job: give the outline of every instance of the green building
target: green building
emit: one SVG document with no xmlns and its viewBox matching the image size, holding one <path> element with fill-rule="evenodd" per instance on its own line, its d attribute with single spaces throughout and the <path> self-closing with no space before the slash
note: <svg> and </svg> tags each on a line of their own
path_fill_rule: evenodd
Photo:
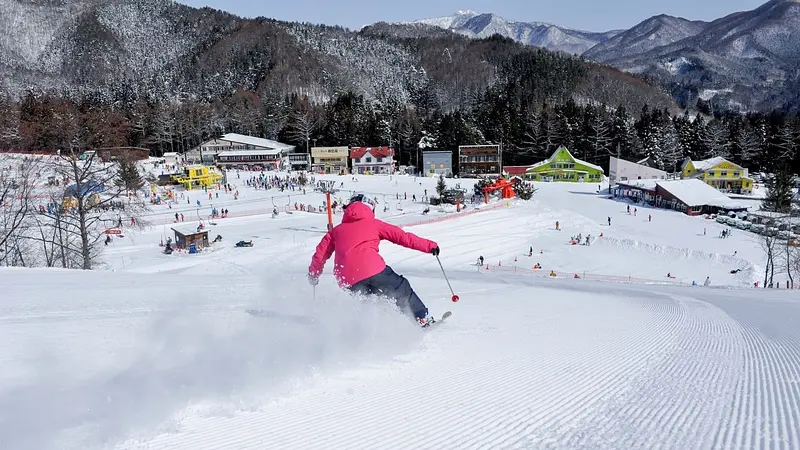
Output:
<svg viewBox="0 0 800 450">
<path fill-rule="evenodd" d="M 604 174 L 604 170 L 598 166 L 581 160 L 574 157 L 565 146 L 560 146 L 548 159 L 535 164 L 527 168 L 525 172 L 525 178 L 537 181 L 576 182 L 600 182 Z"/>
</svg>

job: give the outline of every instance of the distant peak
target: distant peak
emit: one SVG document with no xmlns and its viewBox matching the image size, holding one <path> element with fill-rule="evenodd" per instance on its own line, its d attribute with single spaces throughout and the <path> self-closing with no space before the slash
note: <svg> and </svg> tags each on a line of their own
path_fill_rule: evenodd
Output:
<svg viewBox="0 0 800 450">
<path fill-rule="evenodd" d="M 456 15 L 476 15 L 480 14 L 476 12 L 468 9 L 469 10 L 461 10 L 457 11 Z"/>
</svg>

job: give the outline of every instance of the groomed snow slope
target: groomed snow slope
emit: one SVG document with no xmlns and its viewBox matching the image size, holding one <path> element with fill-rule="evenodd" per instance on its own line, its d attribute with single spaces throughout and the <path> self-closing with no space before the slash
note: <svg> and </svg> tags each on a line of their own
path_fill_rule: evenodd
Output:
<svg viewBox="0 0 800 450">
<path fill-rule="evenodd" d="M 222 284 L 201 275 L 181 276 L 73 273 L 38 271 L 4 271 L 2 283 L 10 301 L 2 302 L 2 378 L 0 398 L 2 448 L 27 449 L 72 448 L 244 449 L 283 448 L 750 448 L 790 449 L 798 446 L 800 390 L 800 329 L 796 326 L 800 304 L 792 293 L 633 285 L 512 277 L 485 278 L 464 272 L 452 275 L 463 301 L 448 305 L 439 278 L 414 273 L 413 280 L 434 311 L 454 310 L 451 320 L 425 334 L 379 305 L 361 305 L 336 292 L 321 291 L 312 303 L 307 288 L 255 283 L 251 277 L 227 277 Z M 249 317 L 242 310 L 254 306 L 271 312 L 272 317 Z M 42 278 L 62 295 L 44 292 Z"/>
<path fill-rule="evenodd" d="M 105 271 L 0 269 L 0 448 L 41 449 L 488 448 L 721 448 L 792 449 L 800 447 L 800 303 L 793 291 L 748 289 L 762 264 L 757 246 L 743 231 L 721 240 L 717 223 L 668 211 L 639 209 L 637 216 L 627 215 L 624 204 L 596 196 L 589 185 L 540 185 L 534 203 L 512 203 L 459 218 L 407 228 L 441 243 L 443 263 L 461 301 L 453 304 L 434 257 L 385 244 L 381 251 L 396 271 L 405 274 L 436 316 L 449 309 L 455 314 L 440 327 L 423 332 L 378 301 L 357 302 L 336 288 L 328 267 L 314 298 L 304 276 L 311 252 L 324 231 L 324 216 L 304 213 L 234 217 L 215 221 L 210 234 L 225 237 L 216 249 L 197 255 L 162 255 L 157 243 L 168 228 L 126 234 L 106 248 Z M 365 177 L 345 187 L 388 194 L 433 188 L 433 181 L 399 177 L 398 183 Z M 404 203 L 403 211 L 378 212 L 386 220 L 406 224 L 451 213 L 420 214 L 421 205 Z M 581 272 L 642 279 L 641 283 L 627 284 L 571 277 Z M 567 245 L 568 236 L 577 233 L 605 234 L 590 247 Z M 663 284 L 707 277 L 726 289 Z M 551 279 L 527 268 L 536 260 L 560 276 Z M 259 194 L 241 187 L 243 199 L 257 203 Z M 233 248 L 238 239 L 254 240 L 254 248 Z M 478 255 L 483 255 L 491 270 L 473 265 Z M 163 208 L 153 222 L 179 211 Z M 263 318 L 245 314 L 247 308 L 261 309 Z M 228 198 L 232 215 L 244 209 Z M 735 275 L 727 273 L 733 264 L 746 269 Z M 322 200 L 309 193 L 307 204 Z M 663 277 L 669 269 L 677 279 Z"/>
</svg>

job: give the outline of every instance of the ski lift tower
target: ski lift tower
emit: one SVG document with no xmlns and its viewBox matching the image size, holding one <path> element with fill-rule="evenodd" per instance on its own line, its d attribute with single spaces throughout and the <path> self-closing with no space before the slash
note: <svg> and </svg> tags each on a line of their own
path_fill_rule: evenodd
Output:
<svg viewBox="0 0 800 450">
<path fill-rule="evenodd" d="M 332 180 L 324 182 L 320 190 L 326 194 L 326 206 L 328 223 L 326 228 L 330 231 L 333 227 L 331 197 L 332 194 L 336 194 L 338 191 L 335 187 L 335 181 Z"/>
</svg>

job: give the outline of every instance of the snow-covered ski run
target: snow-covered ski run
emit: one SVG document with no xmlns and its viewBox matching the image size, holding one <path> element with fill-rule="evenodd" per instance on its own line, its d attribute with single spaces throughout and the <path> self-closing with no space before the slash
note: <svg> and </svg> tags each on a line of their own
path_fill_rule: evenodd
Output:
<svg viewBox="0 0 800 450">
<path fill-rule="evenodd" d="M 460 301 L 455 304 L 435 257 L 386 244 L 380 249 L 389 264 L 407 278 L 437 318 L 450 309 L 454 314 L 430 334 L 377 299 L 359 302 L 337 288 L 327 266 L 314 297 L 305 277 L 311 253 L 325 228 L 325 216 L 304 213 L 234 217 L 219 220 L 210 235 L 223 234 L 223 245 L 197 255 L 160 253 L 161 226 L 114 242 L 105 252 L 106 271 L 2 268 L 0 277 L 0 449 L 448 449 L 732 449 L 787 450 L 800 448 L 800 299 L 796 291 L 752 288 L 764 266 L 759 244 L 741 230 L 722 240 L 715 222 L 664 210 L 648 210 L 654 219 L 624 214 L 626 205 L 595 195 L 596 185 L 541 185 L 533 200 L 407 228 L 439 242 L 443 267 Z M 357 189 L 391 195 L 434 187 L 435 180 L 362 178 Z M 402 212 L 388 211 L 385 220 L 402 224 L 427 219 L 409 202 Z M 590 246 L 568 245 L 569 234 L 600 236 Z M 253 248 L 233 247 L 238 240 L 253 241 Z M 479 255 L 485 257 L 485 267 L 474 265 Z M 436 218 L 456 213 L 433 211 Z M 712 287 L 701 286 L 707 275 Z"/>
</svg>

